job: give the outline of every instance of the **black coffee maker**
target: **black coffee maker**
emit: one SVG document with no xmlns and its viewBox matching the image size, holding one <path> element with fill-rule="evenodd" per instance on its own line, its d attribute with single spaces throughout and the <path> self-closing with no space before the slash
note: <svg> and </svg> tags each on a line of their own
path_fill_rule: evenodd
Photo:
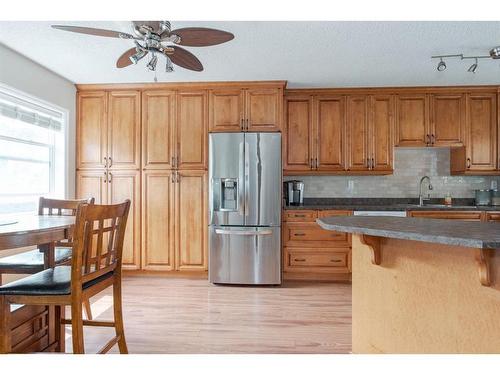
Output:
<svg viewBox="0 0 500 375">
<path fill-rule="evenodd" d="M 290 206 L 297 206 L 303 204 L 304 188 L 304 182 L 297 180 L 292 180 L 284 182 L 284 193 L 285 205 Z"/>
</svg>

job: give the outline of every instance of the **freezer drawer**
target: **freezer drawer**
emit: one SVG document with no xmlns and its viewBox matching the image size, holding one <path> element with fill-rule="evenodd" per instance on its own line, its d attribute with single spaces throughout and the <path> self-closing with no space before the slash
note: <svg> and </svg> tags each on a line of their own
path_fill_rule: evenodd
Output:
<svg viewBox="0 0 500 375">
<path fill-rule="evenodd" d="M 211 283 L 232 284 L 265 284 L 274 285 L 281 284 L 281 258 L 280 227 L 226 227 L 210 226 L 209 231 L 209 279 Z"/>
</svg>

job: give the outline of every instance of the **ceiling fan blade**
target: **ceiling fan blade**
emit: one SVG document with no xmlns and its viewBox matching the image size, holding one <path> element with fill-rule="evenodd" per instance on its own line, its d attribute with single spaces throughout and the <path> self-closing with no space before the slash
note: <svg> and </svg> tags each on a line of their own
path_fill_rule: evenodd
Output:
<svg viewBox="0 0 500 375">
<path fill-rule="evenodd" d="M 192 46 L 197 47 L 215 45 L 227 42 L 233 39 L 234 35 L 228 32 L 214 29 L 206 28 L 191 27 L 189 28 L 185 28 L 174 30 L 169 34 L 175 34 L 181 38 L 179 45 L 188 46 Z"/>
<path fill-rule="evenodd" d="M 190 52 L 180 47 L 176 46 L 170 46 L 175 51 L 171 54 L 167 54 L 167 55 L 173 63 L 186 69 L 197 71 L 203 71 L 203 66 L 196 56 L 195 56 Z"/>
<path fill-rule="evenodd" d="M 123 68 L 128 66 L 132 64 L 132 62 L 130 59 L 130 57 L 136 53 L 136 48 L 134 47 L 124 52 L 118 59 L 116 63 L 116 67 L 119 68 Z"/>
<path fill-rule="evenodd" d="M 160 30 L 160 21 L 132 21 L 134 27 L 146 26 L 150 27 L 153 31 L 154 32 L 159 32 Z"/>
<path fill-rule="evenodd" d="M 53 25 L 52 24 L 51 28 L 67 31 L 97 36 L 108 37 L 127 39 L 137 39 L 130 34 L 116 31 L 101 29 L 92 28 L 75 26 Z"/>
</svg>

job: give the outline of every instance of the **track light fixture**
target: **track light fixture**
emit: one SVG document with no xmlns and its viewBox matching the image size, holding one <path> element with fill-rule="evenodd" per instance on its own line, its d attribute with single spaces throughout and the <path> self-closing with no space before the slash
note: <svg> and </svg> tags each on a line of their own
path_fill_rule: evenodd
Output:
<svg viewBox="0 0 500 375">
<path fill-rule="evenodd" d="M 475 73 L 478 67 L 478 60 L 479 59 L 475 58 L 475 63 L 474 63 L 468 68 L 468 72 Z"/>
<path fill-rule="evenodd" d="M 441 57 L 440 61 L 437 66 L 437 70 L 440 71 L 444 71 L 446 68 L 447 67 L 445 62 L 444 62 L 442 58 Z"/>
</svg>

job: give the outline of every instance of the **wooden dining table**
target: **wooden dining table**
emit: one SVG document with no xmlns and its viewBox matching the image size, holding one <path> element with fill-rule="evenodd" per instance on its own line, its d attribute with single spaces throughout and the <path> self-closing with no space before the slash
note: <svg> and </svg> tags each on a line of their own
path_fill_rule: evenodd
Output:
<svg viewBox="0 0 500 375">
<path fill-rule="evenodd" d="M 34 245 L 44 254 L 44 267 L 49 268 L 55 266 L 55 258 L 54 254 L 55 242 L 69 239 L 75 222 L 74 216 L 40 215 L 19 215 L 0 220 L 0 256 L 2 251 L 18 248 L 27 248 L 31 250 Z M 64 317 L 64 306 L 59 307 L 16 305 L 11 305 L 11 333 L 12 351 L 17 353 L 38 352 L 65 352 L 65 334 L 59 323 Z"/>
</svg>

